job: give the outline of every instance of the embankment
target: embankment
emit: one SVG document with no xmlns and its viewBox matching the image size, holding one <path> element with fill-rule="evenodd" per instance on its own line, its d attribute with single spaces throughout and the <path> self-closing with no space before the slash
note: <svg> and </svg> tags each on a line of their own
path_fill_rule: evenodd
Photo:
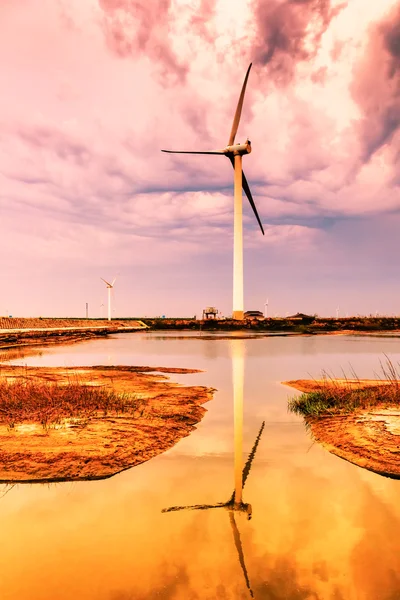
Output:
<svg viewBox="0 0 400 600">
<path fill-rule="evenodd" d="M 122 321 L 118 320 L 109 321 L 105 320 L 78 319 L 24 318 L 12 318 L 0 317 L 0 349 L 28 346 L 54 344 L 55 343 L 80 341 L 123 331 L 134 331 L 148 328 L 144 323 L 138 320 L 132 320 L 126 319 Z"/>
</svg>

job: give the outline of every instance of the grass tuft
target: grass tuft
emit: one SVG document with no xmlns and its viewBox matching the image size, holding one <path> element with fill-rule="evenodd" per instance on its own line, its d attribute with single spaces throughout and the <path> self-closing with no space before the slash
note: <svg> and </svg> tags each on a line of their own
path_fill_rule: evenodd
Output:
<svg viewBox="0 0 400 600">
<path fill-rule="evenodd" d="M 380 362 L 382 376 L 378 377 L 382 382 L 381 386 L 365 387 L 351 367 L 351 380 L 343 372 L 343 379 L 339 381 L 326 373 L 325 370 L 322 374 L 322 381 L 317 389 L 289 399 L 288 404 L 289 411 L 309 418 L 350 413 L 360 409 L 369 409 L 381 405 L 388 405 L 400 407 L 400 374 L 389 358 L 385 354 L 386 362 Z"/>
<path fill-rule="evenodd" d="M 0 423 L 7 425 L 10 429 L 14 429 L 16 425 L 24 423 L 40 423 L 45 430 L 61 424 L 67 419 L 77 426 L 86 426 L 92 416 L 105 416 L 109 414 L 118 415 L 122 414 L 133 415 L 142 407 L 143 401 L 130 394 L 118 394 L 112 390 L 101 387 L 85 385 L 76 381 L 69 382 L 65 385 L 22 378 L 14 381 L 0 381 Z"/>
</svg>

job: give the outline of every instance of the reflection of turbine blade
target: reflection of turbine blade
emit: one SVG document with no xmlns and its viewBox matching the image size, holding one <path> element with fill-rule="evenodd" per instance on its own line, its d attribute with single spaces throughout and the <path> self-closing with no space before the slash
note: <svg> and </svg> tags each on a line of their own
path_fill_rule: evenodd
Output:
<svg viewBox="0 0 400 600">
<path fill-rule="evenodd" d="M 265 421 L 263 421 L 258 434 L 252 448 L 242 472 L 242 490 L 244 487 L 247 479 L 250 472 L 252 463 L 254 459 L 257 449 L 263 430 L 265 426 Z M 229 502 L 233 502 L 235 498 L 235 492 L 234 490 Z"/>
<path fill-rule="evenodd" d="M 163 509 L 162 510 L 163 513 L 172 512 L 183 510 L 205 510 L 211 508 L 228 508 L 231 510 L 235 510 L 234 500 L 235 502 L 235 490 L 234 490 L 229 500 L 224 503 L 218 503 L 210 505 L 202 504 L 187 506 L 175 506 Z M 250 453 L 242 472 L 242 486 L 243 488 L 250 472 L 252 463 L 255 457 L 257 449 L 263 430 L 265 426 L 265 422 L 263 421 Z M 240 503 L 235 509 L 244 512 L 248 512 L 247 504 Z"/>
<path fill-rule="evenodd" d="M 162 513 L 178 511 L 183 510 L 204 510 L 214 508 L 221 508 L 227 506 L 228 503 L 218 503 L 211 505 L 207 505 L 203 504 L 203 505 L 181 506 L 176 506 L 164 509 L 162 509 Z"/>
<path fill-rule="evenodd" d="M 263 421 L 258 434 L 256 438 L 255 442 L 244 467 L 243 472 L 242 486 L 244 487 L 246 481 L 250 471 L 253 459 L 254 459 L 257 449 L 263 430 L 265 426 L 265 421 Z"/>
<path fill-rule="evenodd" d="M 240 565 L 241 565 L 243 573 L 246 583 L 246 585 L 249 590 L 251 597 L 255 597 L 254 596 L 253 592 L 250 586 L 250 583 L 245 563 L 243 550 L 239 530 L 236 523 L 233 510 L 229 512 L 229 517 L 232 529 L 235 545 L 238 553 Z"/>
</svg>

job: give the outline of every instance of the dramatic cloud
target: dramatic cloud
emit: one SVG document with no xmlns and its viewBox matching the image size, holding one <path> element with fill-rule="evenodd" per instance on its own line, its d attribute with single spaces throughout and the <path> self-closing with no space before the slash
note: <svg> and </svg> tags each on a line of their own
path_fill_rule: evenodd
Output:
<svg viewBox="0 0 400 600">
<path fill-rule="evenodd" d="M 399 138 L 395 141 L 400 125 L 400 3 L 380 23 L 371 25 L 368 42 L 365 53 L 356 68 L 352 89 L 354 97 L 363 112 L 362 135 L 364 150 L 363 159 L 367 160 L 376 152 L 393 140 L 395 144 L 396 160 L 400 149 Z"/>
<path fill-rule="evenodd" d="M 308 61 L 315 57 L 320 47 L 322 36 L 335 16 L 347 5 L 343 2 L 334 6 L 332 0 L 258 0 L 255 8 L 256 28 L 255 45 L 253 49 L 256 63 L 267 66 L 269 75 L 273 76 L 274 80 L 279 83 L 287 83 L 293 75 L 297 62 Z M 320 79 L 315 74 L 313 78 Z"/>
</svg>

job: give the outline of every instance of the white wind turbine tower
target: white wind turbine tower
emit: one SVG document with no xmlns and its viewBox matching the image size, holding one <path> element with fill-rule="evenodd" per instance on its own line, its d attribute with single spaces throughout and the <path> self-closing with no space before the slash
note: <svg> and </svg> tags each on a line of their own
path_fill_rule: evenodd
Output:
<svg viewBox="0 0 400 600">
<path fill-rule="evenodd" d="M 266 301 L 264 304 L 264 317 L 267 318 L 268 316 L 268 297 Z"/>
<path fill-rule="evenodd" d="M 110 283 L 104 279 L 102 277 L 101 280 L 106 283 L 107 288 L 108 292 L 108 320 L 111 321 L 111 292 L 114 286 L 116 280 L 116 276 L 112 282 L 113 283 Z"/>
<path fill-rule="evenodd" d="M 161 150 L 164 152 L 183 154 L 222 155 L 228 157 L 234 169 L 234 249 L 233 272 L 233 319 L 244 319 L 243 263 L 243 233 L 242 210 L 242 188 L 245 193 L 249 201 L 262 232 L 264 236 L 264 230 L 253 199 L 251 193 L 248 183 L 242 169 L 242 156 L 251 152 L 251 143 L 248 138 L 244 144 L 234 144 L 235 137 L 238 129 L 248 77 L 252 64 L 250 64 L 246 74 L 240 95 L 233 122 L 227 146 L 221 150 L 207 151 L 179 151 Z"/>
</svg>

